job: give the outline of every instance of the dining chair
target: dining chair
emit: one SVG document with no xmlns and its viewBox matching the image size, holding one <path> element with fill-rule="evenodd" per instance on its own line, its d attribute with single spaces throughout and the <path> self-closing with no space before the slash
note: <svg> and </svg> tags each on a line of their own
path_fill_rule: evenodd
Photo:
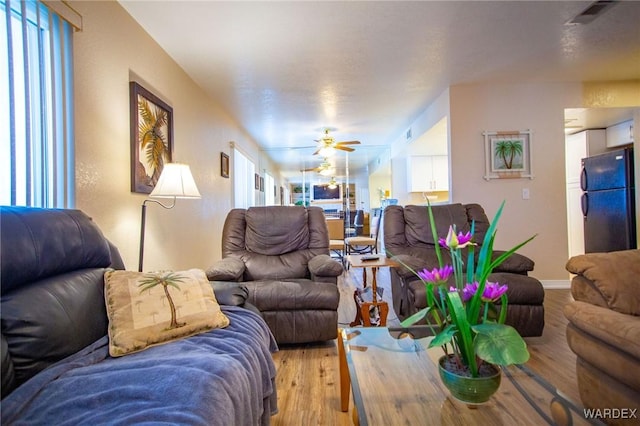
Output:
<svg viewBox="0 0 640 426">
<path fill-rule="evenodd" d="M 326 219 L 329 236 L 329 246 L 332 257 L 336 257 L 344 266 L 345 240 L 345 233 L 344 220 L 339 218 L 333 218 L 327 217 Z"/>
<path fill-rule="evenodd" d="M 382 216 L 382 211 L 381 211 L 377 218 L 376 226 L 374 232 L 367 236 L 359 236 L 349 237 L 345 239 L 346 254 L 369 254 L 378 253 L 378 239 Z"/>
</svg>

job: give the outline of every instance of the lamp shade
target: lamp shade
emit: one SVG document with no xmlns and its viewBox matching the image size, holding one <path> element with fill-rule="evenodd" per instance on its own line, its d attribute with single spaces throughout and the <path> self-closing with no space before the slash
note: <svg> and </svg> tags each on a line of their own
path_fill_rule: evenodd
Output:
<svg viewBox="0 0 640 426">
<path fill-rule="evenodd" d="M 169 163 L 164 165 L 162 172 L 158 181 L 149 197 L 160 198 L 202 198 L 198 190 L 188 165 L 177 163 Z"/>
</svg>

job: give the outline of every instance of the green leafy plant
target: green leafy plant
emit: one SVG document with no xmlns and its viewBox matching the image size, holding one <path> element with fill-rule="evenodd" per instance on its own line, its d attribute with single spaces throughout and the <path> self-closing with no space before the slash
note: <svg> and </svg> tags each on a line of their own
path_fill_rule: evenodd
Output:
<svg viewBox="0 0 640 426">
<path fill-rule="evenodd" d="M 529 360 L 529 353 L 523 339 L 513 327 L 505 324 L 508 301 L 506 293 L 508 286 L 486 281 L 493 270 L 519 249 L 533 239 L 535 235 L 493 259 L 493 246 L 497 230 L 497 223 L 504 207 L 503 201 L 486 233 L 475 263 L 475 252 L 478 245 L 474 240 L 475 223 L 472 222 L 471 231 L 466 233 L 457 232 L 455 225 L 451 225 L 446 238 L 437 238 L 435 222 L 431 205 L 427 206 L 439 266 L 430 271 L 426 269 L 416 272 L 406 265 L 424 284 L 426 289 L 427 307 L 401 322 L 403 326 L 410 326 L 426 318 L 435 336 L 431 342 L 430 347 L 441 346 L 446 355 L 453 354 L 459 365 L 468 368 L 471 377 L 478 377 L 479 368 L 482 362 L 500 365 L 520 364 Z M 452 265 L 444 265 L 440 247 L 449 251 L 452 261 Z M 455 281 L 455 286 L 449 286 L 449 279 L 452 275 Z M 465 267 L 462 251 L 467 250 Z"/>
</svg>

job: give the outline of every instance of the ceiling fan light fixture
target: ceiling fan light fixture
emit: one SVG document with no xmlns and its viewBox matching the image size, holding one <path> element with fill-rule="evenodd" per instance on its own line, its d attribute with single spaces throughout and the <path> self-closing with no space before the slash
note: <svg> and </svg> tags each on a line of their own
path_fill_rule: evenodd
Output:
<svg viewBox="0 0 640 426">
<path fill-rule="evenodd" d="M 319 175 L 320 174 L 324 176 L 329 176 L 335 173 L 335 168 L 331 167 L 329 168 L 325 168 L 319 171 Z"/>
<path fill-rule="evenodd" d="M 331 146 L 326 146 L 322 148 L 317 152 L 322 156 L 325 157 L 327 157 L 335 155 L 335 148 Z"/>
<path fill-rule="evenodd" d="M 337 183 L 335 179 L 335 177 L 332 177 L 328 184 L 328 188 L 333 189 L 337 188 Z"/>
</svg>

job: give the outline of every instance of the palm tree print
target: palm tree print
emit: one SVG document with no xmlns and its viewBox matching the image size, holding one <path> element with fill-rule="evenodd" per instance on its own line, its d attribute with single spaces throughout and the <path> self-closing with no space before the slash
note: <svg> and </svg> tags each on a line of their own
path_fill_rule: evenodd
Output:
<svg viewBox="0 0 640 426">
<path fill-rule="evenodd" d="M 138 104 L 138 109 L 140 118 L 139 123 L 139 142 L 141 150 L 144 152 L 147 162 L 153 170 L 151 181 L 152 186 L 156 185 L 163 167 L 165 158 L 168 154 L 168 147 L 167 136 L 163 131 L 168 122 L 168 112 L 154 105 L 150 105 L 146 99 L 139 97 Z"/>
<path fill-rule="evenodd" d="M 495 151 L 494 155 L 498 156 L 502 159 L 506 169 L 513 169 L 513 164 L 514 159 L 517 156 L 522 156 L 523 150 L 522 141 L 518 140 L 502 140 L 497 143 L 495 147 Z"/>
<path fill-rule="evenodd" d="M 164 274 L 149 274 L 137 285 L 141 287 L 140 292 L 141 293 L 146 290 L 150 290 L 160 284 L 163 288 L 165 297 L 169 304 L 171 315 L 171 321 L 168 329 L 180 328 L 186 324 L 177 322 L 177 316 L 176 307 L 172 298 L 169 292 L 169 288 L 170 286 L 180 290 L 179 283 L 183 282 L 184 277 L 172 272 L 169 272 Z"/>
</svg>

